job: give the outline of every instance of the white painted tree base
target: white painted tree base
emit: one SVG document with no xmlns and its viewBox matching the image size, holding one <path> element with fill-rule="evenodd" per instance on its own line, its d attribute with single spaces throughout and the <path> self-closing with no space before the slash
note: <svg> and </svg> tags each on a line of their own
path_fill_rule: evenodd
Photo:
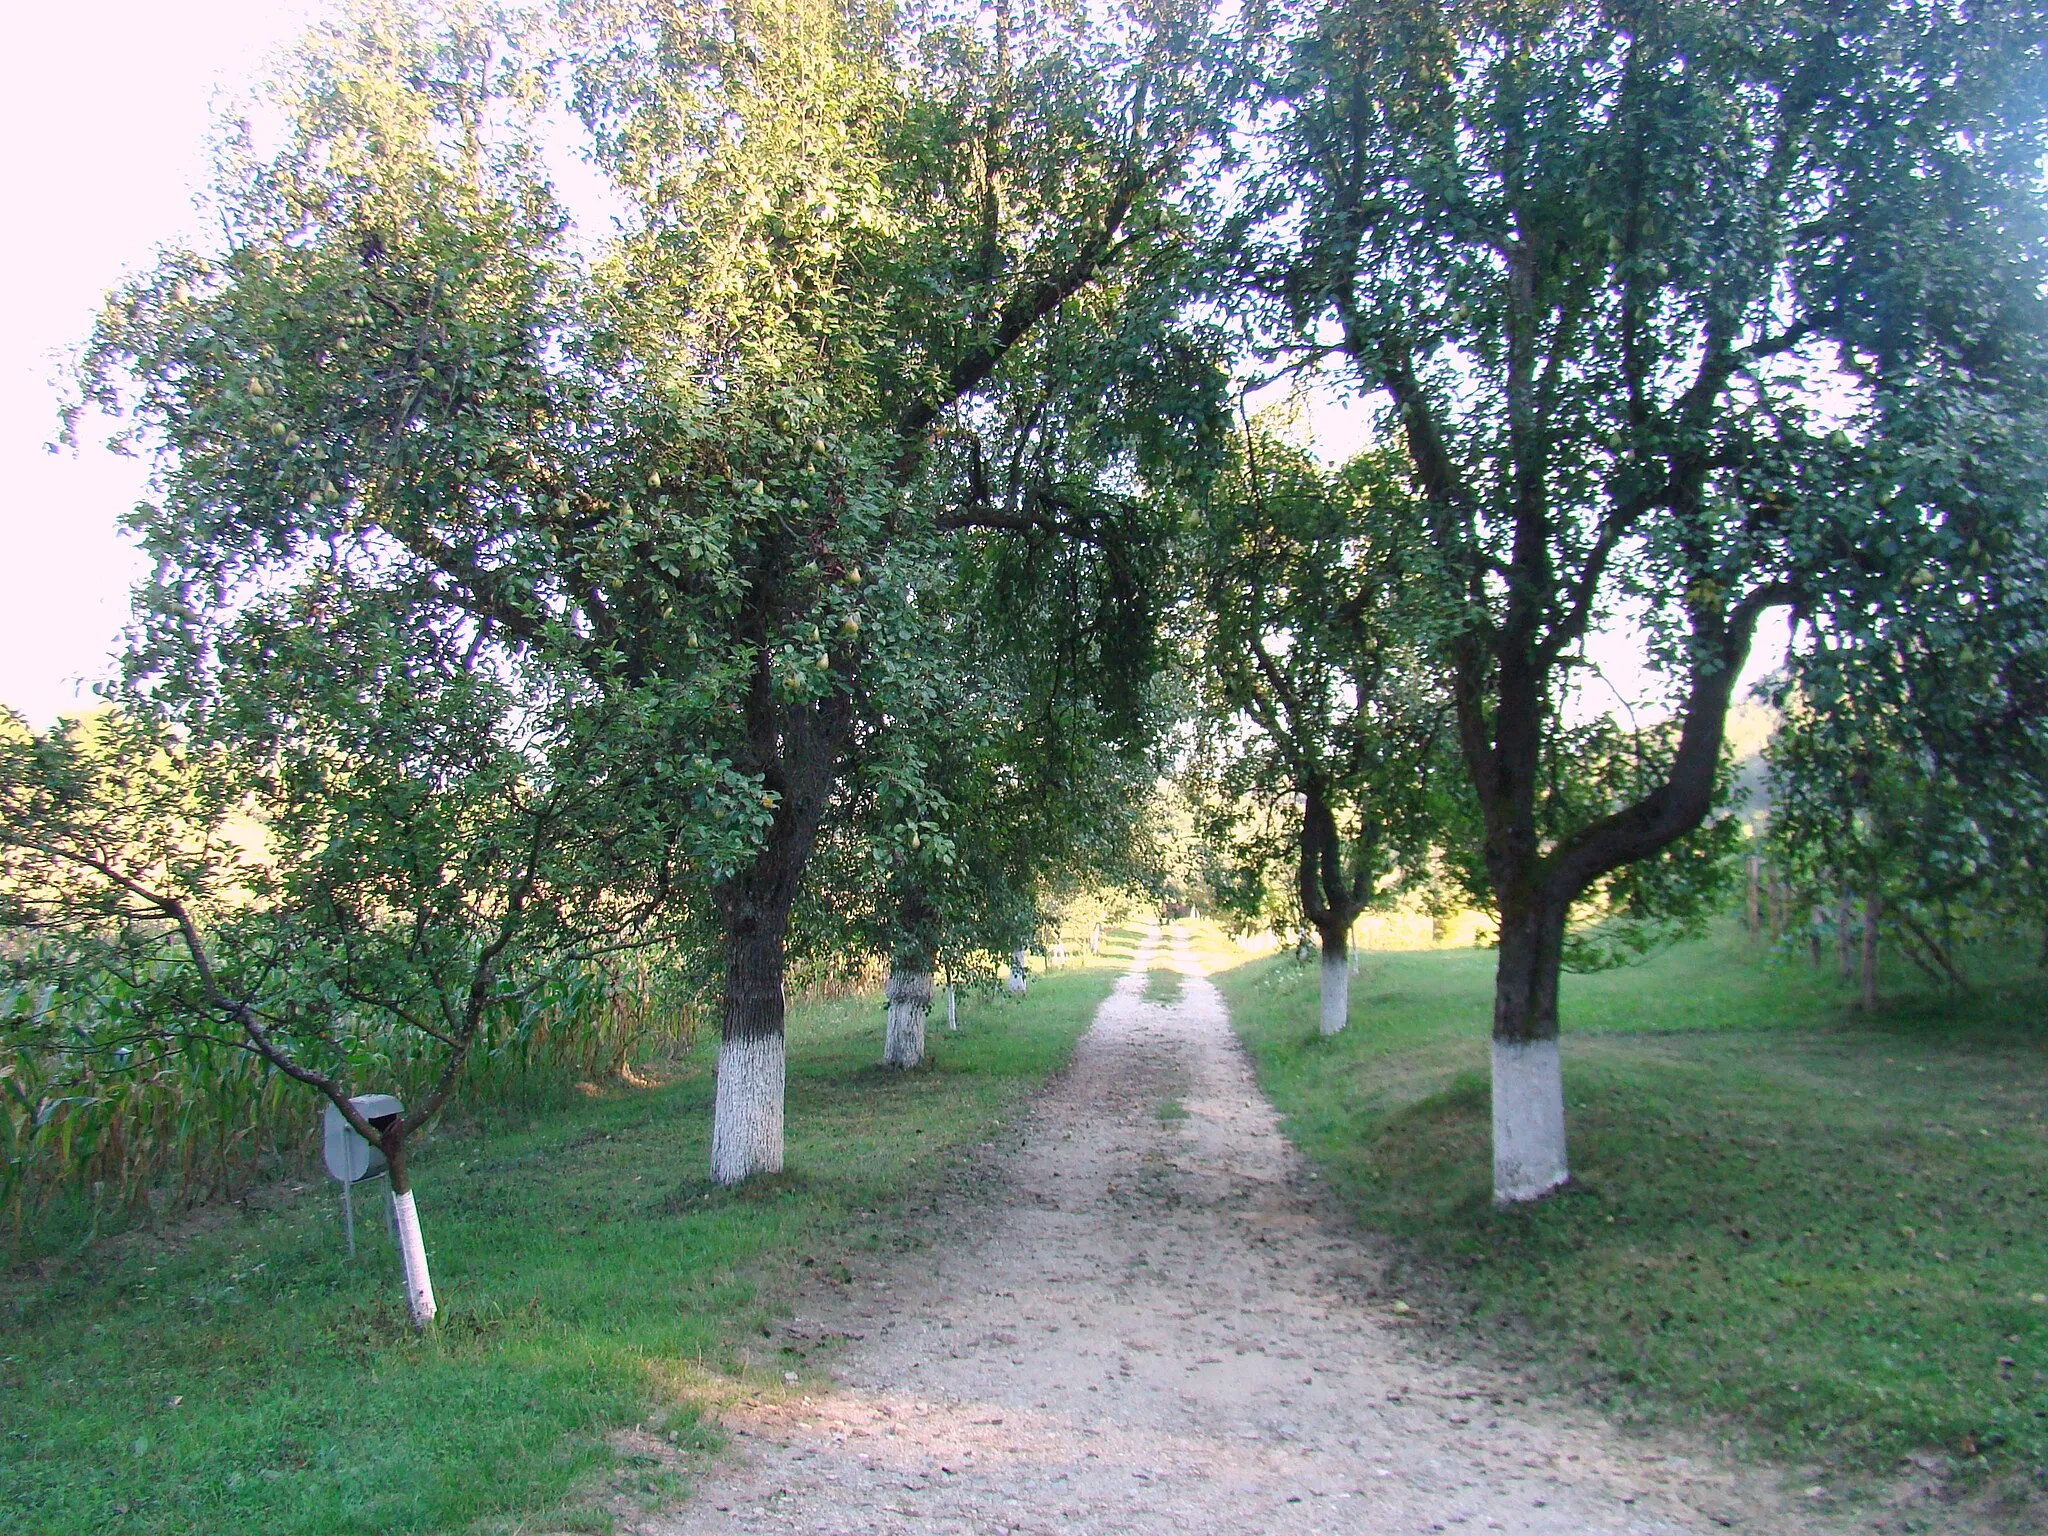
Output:
<svg viewBox="0 0 2048 1536">
<path fill-rule="evenodd" d="M 933 995 L 933 977 L 928 973 L 892 970 L 885 992 L 887 1015 L 883 1060 L 884 1066 L 907 1069 L 921 1065 L 926 1052 L 926 1021 Z"/>
<path fill-rule="evenodd" d="M 1569 1180 L 1558 1041 L 1512 1042 L 1495 1039 L 1492 1052 L 1492 1105 L 1495 1202 L 1504 1205 L 1534 1200 Z"/>
<path fill-rule="evenodd" d="M 425 1328 L 435 1317 L 437 1310 L 413 1192 L 409 1189 L 392 1197 L 392 1214 L 402 1261 L 408 1305 L 415 1328 Z"/>
<path fill-rule="evenodd" d="M 716 1183 L 731 1187 L 757 1174 L 781 1172 L 784 1160 L 784 1097 L 786 1058 L 784 1035 L 722 1040 L 719 1054 L 711 1148 L 711 1175 Z"/>
<path fill-rule="evenodd" d="M 1029 985 L 1025 951 L 1020 949 L 1014 952 L 1006 985 L 1010 995 L 1021 998 L 1026 994 Z"/>
<path fill-rule="evenodd" d="M 1326 954 L 1321 961 L 1320 1030 L 1324 1036 L 1334 1035 L 1344 1029 L 1348 1021 L 1348 993 L 1349 975 L 1345 956 Z"/>
</svg>

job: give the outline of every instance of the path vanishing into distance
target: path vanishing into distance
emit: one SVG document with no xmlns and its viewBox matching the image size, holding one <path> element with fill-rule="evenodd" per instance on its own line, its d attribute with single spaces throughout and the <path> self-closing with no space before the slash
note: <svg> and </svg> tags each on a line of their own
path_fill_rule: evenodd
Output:
<svg viewBox="0 0 2048 1536">
<path fill-rule="evenodd" d="M 1103 1005 L 1069 1066 L 1032 1105 L 1019 1148 L 946 1224 L 960 1232 L 829 1295 L 806 1296 L 789 1330 L 798 1339 L 849 1339 L 835 1363 L 836 1390 L 728 1409 L 735 1454 L 711 1465 L 688 1503 L 633 1527 L 648 1533 L 1171 1533 L 1182 1536 L 1278 1532 L 1798 1532 L 1853 1528 L 1780 1491 L 1773 1476 L 1670 1441 L 1607 1428 L 1591 1410 L 1535 1399 L 1515 1376 L 1423 1358 L 1417 1325 L 1376 1282 L 1384 1261 L 1371 1244 L 1332 1225 L 1230 1030 L 1223 1002 L 1181 939 L 1166 954 L 1155 936 Z M 1145 1001 L 1143 968 L 1163 962 L 1184 973 L 1177 1003 Z"/>
</svg>

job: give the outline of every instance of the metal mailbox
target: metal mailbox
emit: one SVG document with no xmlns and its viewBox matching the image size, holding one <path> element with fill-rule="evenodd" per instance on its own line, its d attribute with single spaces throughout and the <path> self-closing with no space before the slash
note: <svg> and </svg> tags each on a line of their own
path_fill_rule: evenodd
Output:
<svg viewBox="0 0 2048 1536">
<path fill-rule="evenodd" d="M 348 1123 L 337 1106 L 330 1103 L 324 1112 L 324 1155 L 326 1167 L 332 1177 L 347 1186 L 386 1171 L 386 1161 L 381 1150 L 363 1139 Z M 403 1113 L 403 1104 L 394 1096 L 383 1093 L 351 1097 L 350 1103 L 367 1120 L 381 1129 L 381 1123 Z"/>
<path fill-rule="evenodd" d="M 323 1150 L 326 1169 L 341 1186 L 345 1247 L 350 1259 L 356 1252 L 352 1191 L 354 1183 L 388 1172 L 387 1161 L 382 1151 L 359 1135 L 332 1102 L 326 1106 L 323 1119 Z M 400 1099 L 388 1094 L 352 1096 L 349 1103 L 377 1129 L 404 1112 Z"/>
</svg>

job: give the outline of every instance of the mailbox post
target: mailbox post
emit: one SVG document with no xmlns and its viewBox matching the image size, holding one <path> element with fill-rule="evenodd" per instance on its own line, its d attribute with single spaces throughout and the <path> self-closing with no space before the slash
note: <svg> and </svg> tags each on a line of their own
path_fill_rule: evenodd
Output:
<svg viewBox="0 0 2048 1536">
<path fill-rule="evenodd" d="M 357 1182 L 389 1171 L 383 1152 L 360 1136 L 342 1115 L 338 1107 L 330 1104 L 324 1114 L 324 1153 L 327 1170 L 341 1184 L 347 1252 L 354 1256 L 352 1186 Z M 393 1235 L 401 1254 L 408 1300 L 415 1323 L 424 1326 L 437 1312 L 413 1195 L 409 1189 L 401 1195 L 393 1191 L 388 1199 Z M 367 1121 L 380 1129 L 404 1110 L 396 1096 L 379 1094 L 352 1097 L 351 1104 Z"/>
</svg>

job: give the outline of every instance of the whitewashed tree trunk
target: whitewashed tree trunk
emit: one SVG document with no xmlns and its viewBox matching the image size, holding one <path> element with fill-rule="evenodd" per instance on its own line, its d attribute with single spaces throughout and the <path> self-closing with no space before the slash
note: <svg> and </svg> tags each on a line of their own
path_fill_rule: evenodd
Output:
<svg viewBox="0 0 2048 1536">
<path fill-rule="evenodd" d="M 1013 952 L 1007 984 L 1008 991 L 1014 996 L 1022 998 L 1028 990 L 1028 973 L 1026 968 L 1027 954 L 1022 947 Z"/>
<path fill-rule="evenodd" d="M 408 1188 L 391 1196 L 391 1212 L 402 1262 L 405 1286 L 411 1319 L 415 1327 L 424 1329 L 436 1316 L 437 1308 L 413 1192 Z"/>
<path fill-rule="evenodd" d="M 885 991 L 887 1010 L 883 1065 L 896 1068 L 914 1068 L 923 1062 L 926 1046 L 926 1020 L 933 996 L 933 979 L 930 973 L 893 967 Z"/>
<path fill-rule="evenodd" d="M 1348 1021 L 1350 927 L 1352 922 L 1340 912 L 1327 913 L 1315 925 L 1320 957 L 1320 998 L 1319 1021 L 1321 1035 L 1327 1037 L 1342 1032 Z"/>
<path fill-rule="evenodd" d="M 1531 1041 L 1494 1040 L 1492 1050 L 1492 1113 L 1495 1201 L 1502 1205 L 1532 1200 L 1565 1183 L 1569 1177 L 1558 1041 L 1554 1038 Z"/>
<path fill-rule="evenodd" d="M 1320 969 L 1320 1030 L 1323 1036 L 1331 1036 L 1344 1029 L 1348 1020 L 1348 999 L 1349 971 L 1345 954 L 1341 951 L 1332 954 L 1326 947 L 1323 953 Z"/>
<path fill-rule="evenodd" d="M 715 1183 L 733 1186 L 756 1174 L 781 1172 L 784 1158 L 784 1096 L 786 1057 L 784 1036 L 780 1032 L 770 1035 L 735 1035 L 722 1039 L 718 1058 L 710 1168 Z"/>
<path fill-rule="evenodd" d="M 1567 1183 L 1569 1178 L 1558 1040 L 1558 984 L 1568 902 L 1554 900 L 1502 905 L 1496 977 L 1492 1053 L 1492 1118 L 1495 1201 L 1503 1206 L 1534 1200 Z"/>
<path fill-rule="evenodd" d="M 946 988 L 947 1012 L 947 1026 L 949 1032 L 957 1032 L 958 1028 L 957 1001 L 957 989 L 955 985 L 949 982 Z"/>
</svg>

